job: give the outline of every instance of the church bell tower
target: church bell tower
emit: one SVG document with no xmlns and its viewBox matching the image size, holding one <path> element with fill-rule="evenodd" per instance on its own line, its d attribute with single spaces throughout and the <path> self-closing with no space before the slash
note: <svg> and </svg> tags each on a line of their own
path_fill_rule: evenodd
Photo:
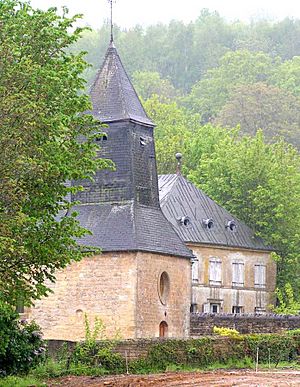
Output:
<svg viewBox="0 0 300 387">
<path fill-rule="evenodd" d="M 161 211 L 159 203 L 158 184 L 153 132 L 154 124 L 147 115 L 125 70 L 113 41 L 111 41 L 106 53 L 103 64 L 97 74 L 90 92 L 93 107 L 91 114 L 108 126 L 104 129 L 107 134 L 101 138 L 100 145 L 101 149 L 100 156 L 110 159 L 114 162 L 115 170 L 111 171 L 98 171 L 93 182 L 87 180 L 78 182 L 84 187 L 84 191 L 77 193 L 74 198 L 82 203 L 76 209 L 79 213 L 79 219 L 82 225 L 92 231 L 93 235 L 85 237 L 83 242 L 91 246 L 100 247 L 105 251 L 149 251 L 185 257 L 191 257 L 192 253 L 187 249 Z"/>
</svg>

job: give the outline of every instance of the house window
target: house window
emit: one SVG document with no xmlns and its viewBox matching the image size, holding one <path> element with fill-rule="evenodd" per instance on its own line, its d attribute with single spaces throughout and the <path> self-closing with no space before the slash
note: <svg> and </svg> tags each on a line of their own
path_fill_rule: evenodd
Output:
<svg viewBox="0 0 300 387">
<path fill-rule="evenodd" d="M 196 303 L 192 303 L 190 307 L 190 312 L 192 313 L 196 313 L 198 308 L 197 309 L 197 304 Z"/>
<path fill-rule="evenodd" d="M 215 303 L 211 303 L 210 306 L 210 313 L 215 313 L 215 314 L 220 312 L 220 304 Z"/>
<path fill-rule="evenodd" d="M 243 287 L 244 285 L 244 263 L 240 262 L 233 262 L 232 267 L 232 286 L 239 287 Z"/>
<path fill-rule="evenodd" d="M 212 286 L 221 286 L 222 280 L 222 273 L 221 268 L 222 270 L 222 264 L 221 260 L 216 258 L 211 258 L 209 264 L 209 284 Z"/>
<path fill-rule="evenodd" d="M 261 264 L 257 264 L 254 268 L 255 273 L 255 287 L 260 288 L 264 288 L 266 285 L 266 266 Z"/>
<path fill-rule="evenodd" d="M 239 314 L 243 313 L 243 307 L 241 306 L 233 306 L 232 309 L 232 313 L 235 314 Z"/>
<path fill-rule="evenodd" d="M 199 262 L 198 260 L 194 260 L 193 262 L 192 260 L 192 282 L 198 282 L 199 280 Z"/>
</svg>

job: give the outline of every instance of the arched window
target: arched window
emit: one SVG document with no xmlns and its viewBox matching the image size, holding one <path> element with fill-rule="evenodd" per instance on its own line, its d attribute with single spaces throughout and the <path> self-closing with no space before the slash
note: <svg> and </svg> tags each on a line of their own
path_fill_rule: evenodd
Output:
<svg viewBox="0 0 300 387">
<path fill-rule="evenodd" d="M 169 297 L 170 285 L 170 281 L 169 276 L 166 271 L 162 272 L 159 278 L 158 287 L 158 292 L 161 303 L 165 305 L 167 303 L 168 295 Z"/>
</svg>

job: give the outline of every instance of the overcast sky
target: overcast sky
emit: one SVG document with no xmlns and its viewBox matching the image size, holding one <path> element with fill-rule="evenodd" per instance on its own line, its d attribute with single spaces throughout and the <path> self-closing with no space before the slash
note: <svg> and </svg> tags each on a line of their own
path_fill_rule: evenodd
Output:
<svg viewBox="0 0 300 387">
<path fill-rule="evenodd" d="M 277 0 L 185 0 L 181 1 L 177 0 L 115 0 L 115 14 L 114 19 L 115 23 L 122 27 L 129 27 L 139 24 L 144 26 L 161 22 L 166 23 L 173 19 L 180 20 L 188 22 L 196 19 L 202 8 L 207 8 L 211 10 L 216 10 L 223 16 L 230 21 L 237 20 L 249 21 L 254 18 L 261 17 L 266 17 L 269 19 L 282 19 L 287 16 L 296 18 L 300 18 L 300 0 L 287 0 L 281 1 Z M 101 25 L 103 21 L 109 17 L 109 8 L 107 0 L 31 0 L 32 6 L 45 9 L 51 6 L 59 7 L 66 5 L 70 10 L 71 14 L 78 13 L 83 13 L 85 23 L 90 25 L 94 28 Z"/>
</svg>

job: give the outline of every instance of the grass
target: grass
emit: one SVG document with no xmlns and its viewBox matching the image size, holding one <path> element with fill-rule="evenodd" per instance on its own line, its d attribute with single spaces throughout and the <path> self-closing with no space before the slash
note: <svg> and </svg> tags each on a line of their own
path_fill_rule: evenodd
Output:
<svg viewBox="0 0 300 387">
<path fill-rule="evenodd" d="M 286 369 L 286 368 L 295 370 L 296 371 L 300 370 L 300 364 L 297 362 L 294 361 L 290 362 L 279 362 L 277 366 L 275 363 L 265 364 L 259 364 L 259 369 L 264 369 L 264 370 L 268 369 L 275 370 Z"/>
<path fill-rule="evenodd" d="M 91 367 L 87 365 L 81 364 L 76 365 L 72 364 L 68 367 L 66 361 L 62 360 L 56 361 L 52 359 L 48 359 L 45 363 L 41 364 L 34 369 L 31 373 L 32 376 L 41 380 L 51 378 L 55 378 L 64 376 L 68 375 L 83 376 L 101 376 L 109 374 L 101 368 L 97 367 Z"/>
<path fill-rule="evenodd" d="M 30 376 L 26 377 L 9 376 L 4 378 L 0 379 L 0 386 L 3 387 L 40 387 L 44 387 L 47 385 L 45 383 L 38 379 Z"/>
</svg>

